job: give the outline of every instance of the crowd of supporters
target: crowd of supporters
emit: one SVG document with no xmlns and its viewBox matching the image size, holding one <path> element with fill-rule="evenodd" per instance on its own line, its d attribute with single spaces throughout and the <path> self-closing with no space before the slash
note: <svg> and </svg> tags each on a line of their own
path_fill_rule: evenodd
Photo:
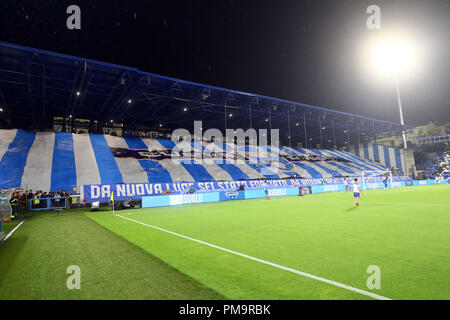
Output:
<svg viewBox="0 0 450 320">
<path fill-rule="evenodd" d="M 445 179 L 450 178 L 450 151 L 446 151 L 441 155 L 436 157 L 432 163 L 425 171 L 425 177 L 433 179 L 434 178 Z"/>
<path fill-rule="evenodd" d="M 13 214 L 20 213 L 28 211 L 30 204 L 30 200 L 33 200 L 32 203 L 33 208 L 46 208 L 50 200 L 52 208 L 53 207 L 63 206 L 65 203 L 69 209 L 71 206 L 72 200 L 71 193 L 64 190 L 59 190 L 55 192 L 44 192 L 40 190 L 33 192 L 33 190 L 21 192 L 14 192 L 10 199 L 10 203 L 13 210 Z M 49 200 L 43 200 L 48 198 Z"/>
</svg>

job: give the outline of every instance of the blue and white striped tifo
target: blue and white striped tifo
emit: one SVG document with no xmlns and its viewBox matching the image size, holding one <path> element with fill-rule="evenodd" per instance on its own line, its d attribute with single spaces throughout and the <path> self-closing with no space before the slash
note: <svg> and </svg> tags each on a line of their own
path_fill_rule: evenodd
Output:
<svg viewBox="0 0 450 320">
<path fill-rule="evenodd" d="M 396 168 L 401 171 L 405 171 L 402 169 L 405 168 L 405 157 L 403 149 L 390 147 L 383 145 L 379 145 L 375 143 L 371 142 L 366 142 L 354 145 L 351 150 L 356 155 L 366 160 L 373 161 L 377 162 L 383 165 L 387 168 Z"/>
<path fill-rule="evenodd" d="M 74 186 L 94 184 L 143 183 L 160 183 L 206 181 L 223 181 L 272 178 L 277 179 L 293 176 L 299 176 L 303 178 L 320 178 L 338 176 L 351 176 L 358 175 L 363 171 L 386 170 L 383 165 L 357 156 L 349 152 L 333 150 L 322 150 L 282 147 L 277 148 L 263 147 L 235 146 L 231 144 L 204 142 L 191 142 L 192 153 L 229 154 L 236 152 L 244 158 L 240 163 L 230 163 L 214 157 L 203 161 L 188 161 L 169 157 L 171 150 L 176 148 L 176 144 L 169 140 L 132 137 L 120 137 L 97 134 L 77 134 L 57 132 L 30 132 L 17 129 L 12 130 L 0 130 L 0 188 L 25 188 L 44 191 L 69 190 Z M 280 169 L 274 171 L 272 166 L 275 161 Z M 271 156 L 277 154 L 276 160 Z"/>
</svg>

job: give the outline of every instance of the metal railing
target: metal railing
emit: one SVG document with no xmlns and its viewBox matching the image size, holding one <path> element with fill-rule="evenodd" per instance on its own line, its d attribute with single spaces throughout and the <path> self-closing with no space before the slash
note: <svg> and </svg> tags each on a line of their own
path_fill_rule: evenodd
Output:
<svg viewBox="0 0 450 320">
<path fill-rule="evenodd" d="M 38 210 L 61 209 L 63 209 L 67 208 L 67 198 L 34 198 L 29 200 L 29 211 Z"/>
</svg>

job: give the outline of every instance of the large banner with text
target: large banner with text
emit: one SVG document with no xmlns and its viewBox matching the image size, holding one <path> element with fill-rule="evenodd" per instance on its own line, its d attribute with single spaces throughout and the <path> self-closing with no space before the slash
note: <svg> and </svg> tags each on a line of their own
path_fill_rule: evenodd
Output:
<svg viewBox="0 0 450 320">
<path fill-rule="evenodd" d="M 114 195 L 114 200 L 139 199 L 148 196 L 156 196 L 172 194 L 185 194 L 191 192 L 199 193 L 208 192 L 217 192 L 245 190 L 258 190 L 264 187 L 265 180 L 247 180 L 243 181 L 225 181 L 203 182 L 158 183 L 140 183 L 122 184 L 88 185 L 83 185 L 84 198 L 88 204 L 97 201 L 104 202 L 110 201 L 112 192 Z M 281 188 L 285 188 L 305 186 L 342 184 L 346 180 L 350 182 L 351 178 L 326 178 L 322 179 L 289 179 L 267 180 L 268 189 Z M 395 181 L 399 181 L 408 180 L 408 177 L 399 176 L 394 178 Z M 371 182 L 382 182 L 382 177 L 369 178 Z"/>
</svg>

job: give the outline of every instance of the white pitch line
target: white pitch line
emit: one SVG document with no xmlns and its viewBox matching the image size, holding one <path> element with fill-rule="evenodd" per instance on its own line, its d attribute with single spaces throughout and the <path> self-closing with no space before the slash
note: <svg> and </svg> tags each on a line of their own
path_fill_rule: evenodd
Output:
<svg viewBox="0 0 450 320">
<path fill-rule="evenodd" d="M 9 237 L 13 235 L 12 234 L 26 221 L 24 220 L 18 224 L 14 229 L 9 232 L 3 240 L 4 241 L 8 240 Z"/>
<path fill-rule="evenodd" d="M 217 249 L 239 256 L 264 264 L 287 271 L 306 277 L 323 282 L 345 289 L 367 296 L 380 300 L 392 300 L 392 299 L 379 295 L 366 291 L 324 278 L 284 266 L 251 256 L 232 250 L 225 248 L 206 242 L 177 233 L 155 226 L 151 225 L 132 219 L 116 214 L 114 214 L 115 216 L 152 228 L 189 240 Z"/>
<path fill-rule="evenodd" d="M 412 202 L 408 203 L 400 202 L 364 202 L 364 201 L 361 203 L 366 204 L 383 204 L 402 205 L 418 205 L 427 206 L 446 207 L 450 207 L 450 204 L 436 204 L 420 203 L 416 203 Z M 320 202 L 339 203 L 347 203 L 350 201 L 332 200 L 318 200 L 306 199 L 303 201 L 308 202 Z"/>
</svg>

